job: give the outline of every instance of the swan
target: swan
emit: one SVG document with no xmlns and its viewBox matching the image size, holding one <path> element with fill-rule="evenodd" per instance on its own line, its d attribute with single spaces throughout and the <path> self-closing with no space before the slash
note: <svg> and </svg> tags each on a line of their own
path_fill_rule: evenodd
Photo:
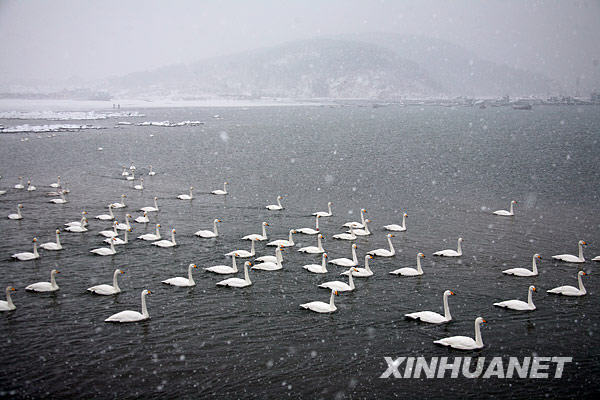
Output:
<svg viewBox="0 0 600 400">
<path fill-rule="evenodd" d="M 390 274 L 408 276 L 415 276 L 422 275 L 423 271 L 421 265 L 421 258 L 425 258 L 424 254 L 420 252 L 420 253 L 417 254 L 417 269 L 408 267 L 397 269 L 393 271 L 390 272 Z"/>
<path fill-rule="evenodd" d="M 37 238 L 33 238 L 33 252 L 26 252 L 16 253 L 11 256 L 11 257 L 16 259 L 20 261 L 26 261 L 36 259 L 40 257 L 38 252 L 37 249 Z"/>
<path fill-rule="evenodd" d="M 28 180 L 27 183 L 27 191 L 35 191 L 38 189 L 33 185 L 30 183 L 32 182 Z"/>
<path fill-rule="evenodd" d="M 74 221 L 63 224 L 67 227 L 74 226 L 87 226 L 87 218 L 85 217 L 87 214 L 87 212 L 83 210 L 81 219 L 78 221 Z"/>
<path fill-rule="evenodd" d="M 392 234 L 387 234 L 387 240 L 389 245 L 389 249 L 390 250 L 381 248 L 367 252 L 367 254 L 383 257 L 391 257 L 395 255 L 395 250 L 392 243 L 391 238 L 395 236 Z"/>
<path fill-rule="evenodd" d="M 242 250 L 235 250 L 225 254 L 225 256 L 231 256 L 235 253 L 238 258 L 246 258 L 253 257 L 255 254 L 255 240 L 251 240 L 251 249 L 250 251 Z"/>
<path fill-rule="evenodd" d="M 59 175 L 57 178 L 57 182 L 55 183 L 50 184 L 49 186 L 53 188 L 60 188 L 61 186 L 61 178 Z"/>
<path fill-rule="evenodd" d="M 262 234 L 253 234 L 247 235 L 242 238 L 244 240 L 251 240 L 264 241 L 268 240 L 266 229 L 266 226 L 271 226 L 266 222 L 262 222 Z"/>
<path fill-rule="evenodd" d="M 16 309 L 16 307 L 12 301 L 11 294 L 9 294 L 13 291 L 16 291 L 15 287 L 9 286 L 7 287 L 6 288 L 6 301 L 0 301 L 0 311 L 11 311 Z"/>
<path fill-rule="evenodd" d="M 215 190 L 211 192 L 211 194 L 216 195 L 226 195 L 228 194 L 227 189 L 228 182 L 224 182 L 223 189 L 224 190 Z"/>
<path fill-rule="evenodd" d="M 193 187 L 190 187 L 189 191 L 189 195 L 185 194 L 181 194 L 177 196 L 178 199 L 183 200 L 192 200 L 193 198 L 193 193 L 192 195 Z"/>
<path fill-rule="evenodd" d="M 149 241 L 161 240 L 161 235 L 159 229 L 161 226 L 160 224 L 156 224 L 156 227 L 155 234 L 146 234 L 139 236 L 138 235 L 138 239 Z"/>
<path fill-rule="evenodd" d="M 334 239 L 343 240 L 355 240 L 357 237 L 354 232 L 354 228 L 352 227 L 350 227 L 350 233 L 346 233 L 336 234 L 332 236 Z"/>
<path fill-rule="evenodd" d="M 501 216 L 514 216 L 514 205 L 518 203 L 516 200 L 512 200 L 510 204 L 510 209 L 509 211 L 505 210 L 498 210 L 493 212 L 493 214 Z"/>
<path fill-rule="evenodd" d="M 174 286 L 183 287 L 192 287 L 196 285 L 195 281 L 193 280 L 192 271 L 193 269 L 197 268 L 196 264 L 189 264 L 188 269 L 188 278 L 180 277 L 169 278 L 169 279 L 162 281 L 162 283 Z"/>
<path fill-rule="evenodd" d="M 337 281 L 329 281 L 319 285 L 320 288 L 326 288 L 342 292 L 345 291 L 354 291 L 355 287 L 353 279 L 351 272 L 356 271 L 356 268 L 350 268 L 349 272 L 349 282 L 347 285 L 345 282 Z"/>
<path fill-rule="evenodd" d="M 140 178 L 140 184 L 136 185 L 134 185 L 134 189 L 138 190 L 142 190 L 144 189 L 143 184 L 144 178 Z"/>
<path fill-rule="evenodd" d="M 117 208 L 122 208 L 126 207 L 125 200 L 126 197 L 128 197 L 124 194 L 123 194 L 119 197 L 121 197 L 121 202 L 119 202 L 111 203 L 112 208 L 119 209 Z"/>
<path fill-rule="evenodd" d="M 60 250 L 64 250 L 60 242 L 60 230 L 58 229 L 57 228 L 55 232 L 56 236 L 56 242 L 49 242 L 41 244 L 40 247 L 46 250 L 56 251 Z"/>
<path fill-rule="evenodd" d="M 128 167 L 124 166 L 123 167 L 122 166 L 123 170 L 121 174 L 123 176 L 128 176 L 129 174 L 129 173 L 126 168 Z"/>
<path fill-rule="evenodd" d="M 132 170 L 130 175 L 126 176 L 126 180 L 129 181 L 133 181 L 135 178 L 135 170 Z"/>
<path fill-rule="evenodd" d="M 593 258 L 592 261 L 600 261 L 600 256 L 597 256 Z"/>
<path fill-rule="evenodd" d="M 322 256 L 322 260 L 320 265 L 318 264 L 313 264 L 303 265 L 302 268 L 303 268 L 310 272 L 315 273 L 327 273 L 326 264 L 328 256 L 327 253 L 323 253 Z"/>
<path fill-rule="evenodd" d="M 319 220 L 320 216 L 317 215 L 315 218 L 315 229 L 309 228 L 300 228 L 295 230 L 299 233 L 310 235 L 314 235 L 320 232 L 319 229 Z"/>
<path fill-rule="evenodd" d="M 24 189 L 24 185 L 22 183 L 23 177 L 21 176 L 18 177 L 19 183 L 13 186 L 15 187 L 13 188 L 18 189 Z"/>
<path fill-rule="evenodd" d="M 538 274 L 536 259 L 542 260 L 540 259 L 542 259 L 540 255 L 536 253 L 537 254 L 533 254 L 532 269 L 531 271 L 525 268 L 513 268 L 502 271 L 504 274 L 517 276 L 524 277 L 537 276 Z"/>
<path fill-rule="evenodd" d="M 102 214 L 95 216 L 96 219 L 103 220 L 114 220 L 115 217 L 112 211 L 113 207 L 113 206 L 112 204 L 108 205 L 109 213 L 110 214 Z"/>
<path fill-rule="evenodd" d="M 567 254 L 555 255 L 551 257 L 554 259 L 561 260 L 561 261 L 573 263 L 581 263 L 585 262 L 585 260 L 583 254 L 583 246 L 588 244 L 585 241 L 581 240 L 578 243 L 578 249 L 579 251 L 578 256 Z"/>
<path fill-rule="evenodd" d="M 267 246 L 278 246 L 289 247 L 293 247 L 295 244 L 293 240 L 293 234 L 298 232 L 297 231 L 293 229 L 289 231 L 289 235 L 288 240 L 283 240 L 283 239 L 272 241 L 268 243 L 267 242 Z"/>
<path fill-rule="evenodd" d="M 232 266 L 220 265 L 213 266 L 211 267 L 205 268 L 205 271 L 207 271 L 219 274 L 230 274 L 237 273 L 238 271 L 236 260 L 237 254 L 234 254 L 230 257 L 232 257 Z"/>
<path fill-rule="evenodd" d="M 143 216 L 140 216 L 136 217 L 134 221 L 137 223 L 149 223 L 149 218 L 146 211 L 144 211 L 143 214 Z"/>
<path fill-rule="evenodd" d="M 430 311 L 424 311 L 406 314 L 405 313 L 405 317 L 410 319 L 419 320 L 423 322 L 435 324 L 445 323 L 451 321 L 452 319 L 449 309 L 448 302 L 448 297 L 456 294 L 452 291 L 446 290 L 443 295 L 444 316 L 438 313 Z"/>
<path fill-rule="evenodd" d="M 578 271 L 578 288 L 571 286 L 563 286 L 557 287 L 546 291 L 549 293 L 562 295 L 569 296 L 584 296 L 587 292 L 583 284 L 582 280 L 582 276 L 587 275 L 584 271 Z"/>
<path fill-rule="evenodd" d="M 60 199 L 53 199 L 49 200 L 50 203 L 59 204 L 64 204 L 68 202 L 65 197 L 63 192 L 60 192 Z"/>
<path fill-rule="evenodd" d="M 313 216 L 328 217 L 332 216 L 332 209 L 331 207 L 333 203 L 332 202 L 328 202 L 328 212 L 327 212 L 320 211 L 322 212 L 316 212 L 312 214 Z"/>
<path fill-rule="evenodd" d="M 340 258 L 334 259 L 329 261 L 329 263 L 340 266 L 347 267 L 353 267 L 357 265 L 358 265 L 358 261 L 356 253 L 357 245 L 353 243 L 352 248 L 352 260 L 351 260 L 347 258 Z"/>
<path fill-rule="evenodd" d="M 216 286 L 225 286 L 241 288 L 242 287 L 250 286 L 252 283 L 249 278 L 248 271 L 248 267 L 252 265 L 248 260 L 244 264 L 244 279 L 238 278 L 229 278 L 219 282 L 217 282 Z"/>
<path fill-rule="evenodd" d="M 281 258 L 281 252 L 282 246 L 280 246 L 276 248 L 276 261 L 274 262 L 268 262 L 270 261 L 260 263 L 258 264 L 254 264 L 254 266 L 252 266 L 252 269 L 260 270 L 271 271 L 279 270 L 283 268 L 280 260 Z M 277 257 L 277 253 L 279 253 L 279 257 Z"/>
<path fill-rule="evenodd" d="M 77 226 L 70 226 L 65 228 L 65 231 L 76 233 L 81 233 L 86 232 L 89 230 L 84 226 L 87 225 L 88 220 L 86 219 L 88 218 L 83 217 L 81 223 L 82 221 L 82 224 Z"/>
<path fill-rule="evenodd" d="M 132 216 L 130 214 L 126 214 L 125 216 L 126 220 L 125 223 L 122 223 L 116 222 L 115 227 L 116 225 L 116 229 L 121 230 L 127 230 L 131 229 L 131 226 L 129 220 Z"/>
<path fill-rule="evenodd" d="M 213 229 L 212 231 L 208 230 L 200 230 L 194 233 L 194 235 L 204 238 L 214 238 L 218 236 L 219 236 L 218 231 L 217 224 L 221 222 L 223 222 L 219 219 L 214 219 L 213 224 Z"/>
<path fill-rule="evenodd" d="M 520 311 L 532 311 L 536 309 L 535 305 L 533 304 L 532 297 L 532 293 L 536 290 L 535 286 L 529 286 L 528 293 L 528 301 L 526 302 L 519 300 L 509 300 L 496 303 L 493 303 L 494 306 Z"/>
<path fill-rule="evenodd" d="M 135 171 L 136 169 L 136 168 L 133 162 L 131 162 L 130 168 L 129 166 L 130 171 Z"/>
<path fill-rule="evenodd" d="M 370 255 L 366 255 L 365 258 L 365 267 L 363 268 L 354 268 L 348 271 L 344 271 L 339 275 L 347 275 L 352 274 L 353 277 L 369 277 L 373 275 L 373 271 L 370 269 L 369 264 L 369 260 L 374 258 Z"/>
<path fill-rule="evenodd" d="M 353 228 L 357 229 L 361 229 L 364 228 L 364 224 L 365 220 L 364 214 L 368 212 L 367 211 L 366 209 L 361 209 L 360 212 L 361 220 L 360 224 L 359 222 L 348 222 L 343 225 L 343 227 Z"/>
<path fill-rule="evenodd" d="M 122 291 L 118 285 L 118 281 L 117 280 L 118 276 L 125 273 L 120 269 L 116 269 L 113 274 L 113 282 L 112 286 L 107 284 L 103 284 L 94 286 L 87 288 L 87 291 L 100 295 L 111 295 L 120 293 Z"/>
<path fill-rule="evenodd" d="M 90 252 L 101 256 L 113 255 L 117 253 L 114 247 L 114 242 L 117 240 L 114 237 L 109 240 L 111 240 L 110 244 L 110 248 L 103 247 L 90 250 Z"/>
<path fill-rule="evenodd" d="M 110 244 L 111 242 L 115 245 L 124 245 L 129 243 L 128 240 L 128 232 L 132 232 L 131 228 L 127 230 L 126 229 L 124 235 L 124 239 L 120 239 L 119 237 L 110 238 L 106 238 L 103 242 Z"/>
<path fill-rule="evenodd" d="M 154 176 L 156 173 L 157 172 L 153 171 L 153 168 L 151 164 L 149 167 L 149 171 L 148 175 L 150 176 Z"/>
<path fill-rule="evenodd" d="M 57 269 L 51 270 L 50 282 L 39 282 L 31 284 L 26 286 L 25 290 L 29 291 L 38 292 L 51 292 L 59 290 L 59 286 L 56 284 L 55 277 L 56 274 L 60 273 Z"/>
<path fill-rule="evenodd" d="M 471 350 L 480 349 L 484 346 L 481 335 L 480 329 L 480 325 L 487 322 L 484 318 L 478 317 L 475 321 L 475 341 L 473 338 L 464 336 L 457 336 L 449 337 L 434 341 L 434 343 L 450 347 L 461 350 Z"/>
<path fill-rule="evenodd" d="M 150 206 L 144 207 L 141 208 L 140 211 L 151 212 L 158 212 L 159 210 L 157 203 L 157 197 L 154 197 L 154 207 Z"/>
<path fill-rule="evenodd" d="M 18 204 L 17 207 L 17 213 L 10 214 L 8 215 L 8 219 L 15 220 L 19 220 L 23 218 L 23 217 L 21 213 L 21 208 L 22 210 L 23 206 L 22 204 Z"/>
<path fill-rule="evenodd" d="M 255 259 L 255 262 L 271 262 L 275 263 L 279 261 L 279 262 L 283 262 L 283 259 L 282 252 L 277 252 L 277 248 L 276 247 L 275 256 L 262 256 Z"/>
<path fill-rule="evenodd" d="M 165 239 L 154 242 L 151 244 L 156 246 L 165 248 L 169 247 L 173 247 L 177 245 L 177 244 L 175 240 L 175 236 L 176 230 L 172 228 L 171 233 L 171 240 L 167 240 Z"/>
<path fill-rule="evenodd" d="M 458 237 L 457 251 L 449 249 L 440 251 L 433 253 L 434 256 L 455 257 L 457 257 L 462 256 L 462 252 L 461 243 L 463 242 L 463 238 Z"/>
<path fill-rule="evenodd" d="M 117 226 L 118 222 L 114 220 L 113 225 L 113 230 L 108 230 L 100 231 L 98 234 L 105 237 L 109 238 L 113 238 L 118 236 L 117 230 Z"/>
<path fill-rule="evenodd" d="M 403 212 L 402 225 L 393 224 L 387 225 L 384 226 L 384 229 L 392 231 L 406 231 L 406 219 L 408 216 L 408 214 Z"/>
<path fill-rule="evenodd" d="M 371 235 L 371 233 L 368 228 L 368 223 L 372 221 L 370 219 L 366 219 L 364 223 L 364 229 L 356 229 L 350 228 L 350 230 L 346 232 L 348 233 L 352 233 L 356 236 L 366 236 Z"/>
<path fill-rule="evenodd" d="M 145 296 L 152 293 L 150 290 L 143 290 L 141 293 L 141 297 L 142 313 L 136 312 L 138 311 L 127 310 L 114 314 L 103 321 L 107 322 L 117 322 L 121 323 L 136 322 L 146 320 L 150 318 L 147 310 Z"/>
<path fill-rule="evenodd" d="M 310 302 L 308 303 L 300 304 L 300 307 L 306 309 L 319 313 L 329 313 L 336 312 L 337 308 L 334 303 L 334 296 L 338 296 L 338 292 L 336 290 L 332 290 L 331 293 L 330 302 L 328 303 L 317 301 Z"/>
<path fill-rule="evenodd" d="M 284 209 L 283 208 L 283 206 L 281 204 L 280 200 L 284 198 L 283 197 L 279 195 L 278 197 L 277 195 L 277 205 L 268 205 L 267 204 L 266 209 L 275 211 Z"/>
<path fill-rule="evenodd" d="M 317 246 L 313 246 L 303 247 L 297 250 L 300 252 L 312 254 L 317 254 L 324 253 L 324 250 L 322 246 L 322 242 L 323 236 L 322 234 L 318 234 L 317 237 Z"/>
</svg>

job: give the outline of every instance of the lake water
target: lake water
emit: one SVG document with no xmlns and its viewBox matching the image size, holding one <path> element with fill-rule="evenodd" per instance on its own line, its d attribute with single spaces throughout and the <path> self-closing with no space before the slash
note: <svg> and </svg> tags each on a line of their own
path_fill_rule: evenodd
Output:
<svg viewBox="0 0 600 400">
<path fill-rule="evenodd" d="M 1 286 L 14 285 L 17 310 L 0 314 L 1 396 L 111 398 L 136 397 L 309 398 L 424 397 L 586 397 L 600 390 L 598 281 L 591 258 L 600 254 L 599 171 L 600 108 L 596 107 L 537 107 L 528 112 L 504 108 L 364 107 L 355 104 L 347 107 L 164 108 L 135 109 L 147 116 L 79 122 L 103 126 L 108 129 L 51 134 L 0 134 L 0 189 L 9 189 L 0 199 L 0 250 Z M 350 257 L 350 243 L 331 239 L 344 222 L 359 220 L 359 208 L 367 208 L 372 236 L 357 239 L 360 265 L 367 251 L 387 246 L 383 225 L 399 222 L 406 211 L 408 231 L 395 236 L 396 257 L 371 261 L 374 277 L 356 280 L 356 290 L 336 297 L 337 312 L 329 315 L 301 310 L 298 304 L 329 299 L 329 291 L 316 287 L 321 282 L 340 279 L 343 268 L 330 266 L 326 275 L 309 274 L 300 266 L 320 261 L 320 256 L 297 253 L 298 246 L 314 245 L 314 236 L 296 235 L 296 248 L 284 252 L 284 270 L 273 272 L 250 271 L 253 286 L 240 290 L 214 286 L 225 277 L 206 273 L 201 268 L 230 262 L 222 255 L 230 250 L 250 248 L 241 236 L 260 232 L 260 223 L 267 220 L 270 239 L 285 239 L 290 228 L 314 227 L 312 212 L 324 210 L 332 200 L 334 216 L 319 221 L 329 258 Z M 379 379 L 387 367 L 384 357 L 524 357 L 533 356 L 573 356 L 561 379 Z M 154 231 L 154 223 L 161 223 L 163 236 L 176 227 L 178 247 L 163 250 L 137 239 L 106 258 L 92 255 L 89 250 L 103 245 L 97 233 L 111 224 L 90 218 L 90 231 L 84 234 L 62 233 L 63 252 L 40 251 L 41 259 L 16 263 L 9 256 L 18 251 L 30 251 L 34 235 L 42 243 L 54 240 L 54 230 L 86 210 L 90 217 L 106 212 L 106 205 L 125 193 L 128 208 L 114 211 L 120 219 L 159 198 L 160 212 L 150 214 L 151 224 L 134 226 L 133 237 Z M 473 353 L 435 346 L 433 340 L 455 335 L 473 336 L 473 320 L 480 315 L 489 322 L 481 329 L 485 348 Z M 404 320 L 405 313 L 423 310 L 442 311 L 442 292 L 448 288 L 457 293 L 449 300 L 454 321 L 441 327 Z M 115 325 L 102 322 L 111 314 L 127 309 L 140 310 L 140 293 L 145 287 L 153 291 L 147 299 L 151 319 L 142 323 Z M 526 298 L 529 284 L 537 285 L 536 311 L 527 314 L 492 307 L 492 302 Z M 577 270 L 586 270 L 587 297 L 573 298 L 547 295 L 546 290 L 561 285 L 576 285 Z M 110 282 L 115 268 L 125 269 L 119 296 L 93 296 L 84 290 L 91 285 Z M 62 272 L 56 277 L 61 290 L 51 295 L 24 292 L 26 284 L 49 280 L 49 271 L 56 266 Z M 71 190 L 68 204 L 54 206 L 44 195 L 59 174 Z M 184 289 L 162 285 L 160 280 L 186 274 L 188 263 L 197 263 L 196 288 Z M 506 277 L 500 271 L 512 267 L 530 267 L 532 254 L 541 253 L 540 274 L 534 278 Z M 576 253 L 579 239 L 589 241 L 584 265 L 553 262 L 552 254 Z M 201 120 L 205 125 L 184 127 L 116 126 L 117 121 L 139 122 Z M 395 277 L 387 272 L 403 266 L 414 266 L 417 252 L 425 252 L 422 277 Z M 121 167 L 133 161 L 145 179 L 143 192 L 121 177 Z M 433 251 L 454 247 L 459 236 L 465 238 L 461 259 L 432 258 Z M 212 228 L 213 218 L 221 218 L 220 236 L 214 240 L 199 239 L 192 232 Z M 507 209 L 512 198 L 518 201 L 515 218 L 494 217 L 492 210 Z M 39 188 L 31 193 L 11 189 L 21 175 Z M 228 180 L 230 195 L 225 198 L 207 194 Z M 265 209 L 279 195 L 284 196 L 284 211 L 272 212 Z M 2 120 L 3 126 L 50 123 L 46 121 Z M 196 189 L 193 202 L 175 199 L 191 186 Z M 6 219 L 22 203 L 23 221 Z M 262 243 L 257 244 L 258 255 L 274 253 Z M 158 174 L 147 176 L 149 164 Z"/>
</svg>

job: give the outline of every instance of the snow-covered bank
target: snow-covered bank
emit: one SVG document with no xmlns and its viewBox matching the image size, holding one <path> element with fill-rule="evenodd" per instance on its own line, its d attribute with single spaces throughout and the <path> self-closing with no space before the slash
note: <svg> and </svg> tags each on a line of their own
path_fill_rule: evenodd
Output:
<svg viewBox="0 0 600 400">
<path fill-rule="evenodd" d="M 84 130 L 91 129 L 105 129 L 105 127 L 90 125 L 64 124 L 42 125 L 33 125 L 23 124 L 25 125 L 14 126 L 10 127 L 0 128 L 0 133 L 21 133 L 32 132 L 36 133 L 43 132 L 68 132 Z"/>
<path fill-rule="evenodd" d="M 99 120 L 111 118 L 138 117 L 144 117 L 145 115 L 135 111 L 99 112 L 91 111 L 87 112 L 81 111 L 11 111 L 7 112 L 0 112 L 0 119 L 11 119 L 34 120 L 51 120 L 56 121 L 79 120 Z"/>
</svg>

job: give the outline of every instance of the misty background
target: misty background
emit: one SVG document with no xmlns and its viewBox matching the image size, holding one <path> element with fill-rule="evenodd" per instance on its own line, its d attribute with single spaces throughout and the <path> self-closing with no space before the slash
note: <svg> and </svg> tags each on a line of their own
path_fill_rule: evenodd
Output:
<svg viewBox="0 0 600 400">
<path fill-rule="evenodd" d="M 600 1 L 345 1 L 178 1 L 169 3 L 158 1 L 0 1 L 0 93 L 27 93 L 84 90 L 107 93 L 111 96 L 193 98 L 216 95 L 252 97 L 273 96 L 304 98 L 324 97 L 393 99 L 405 96 L 527 96 L 575 95 L 587 97 L 600 86 Z"/>
</svg>

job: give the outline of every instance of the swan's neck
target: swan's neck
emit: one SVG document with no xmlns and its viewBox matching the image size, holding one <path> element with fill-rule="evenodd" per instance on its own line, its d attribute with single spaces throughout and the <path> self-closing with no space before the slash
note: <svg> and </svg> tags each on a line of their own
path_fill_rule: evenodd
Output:
<svg viewBox="0 0 600 400">
<path fill-rule="evenodd" d="M 321 271 L 323 272 L 327 272 L 326 267 L 326 259 L 325 255 L 322 256 L 322 260 L 321 267 L 322 267 Z"/>
<path fill-rule="evenodd" d="M 116 235 L 117 233 L 117 224 L 115 224 L 117 223 L 113 224 L 113 231 Z"/>
<path fill-rule="evenodd" d="M 534 307 L 534 305 L 532 300 L 532 296 L 533 290 L 531 287 L 528 292 L 528 306 L 530 307 Z"/>
<path fill-rule="evenodd" d="M 227 184 L 225 182 L 223 186 L 223 190 L 226 194 L 227 192 L 226 188 Z"/>
<path fill-rule="evenodd" d="M 329 305 L 332 310 L 335 306 L 334 301 L 335 293 L 332 289 Z"/>
<path fill-rule="evenodd" d="M 331 204 L 328 203 L 328 212 L 331 216 L 332 213 Z"/>
<path fill-rule="evenodd" d="M 125 205 L 125 197 L 122 197 L 121 203 L 124 207 Z"/>
<path fill-rule="evenodd" d="M 142 310 L 142 315 L 146 318 L 150 317 L 149 316 L 147 309 L 145 297 L 146 297 L 146 292 L 144 291 L 141 296 Z"/>
<path fill-rule="evenodd" d="M 109 214 L 113 219 L 114 217 L 114 213 L 113 215 L 112 207 L 109 207 Z M 82 219 L 83 221 L 83 218 Z"/>
<path fill-rule="evenodd" d="M 317 238 L 318 241 L 317 246 L 318 250 L 321 251 L 323 250 L 322 243 L 321 235 L 319 234 Z"/>
<path fill-rule="evenodd" d="M 7 287 L 6 292 L 6 299 L 8 308 L 11 309 L 15 307 L 12 300 L 10 292 L 10 291 Z"/>
<path fill-rule="evenodd" d="M 214 221 L 213 226 L 213 233 L 216 235 L 218 235 L 217 221 Z"/>
<path fill-rule="evenodd" d="M 372 272 L 369 265 L 369 257 L 365 257 L 365 267 L 366 271 L 370 273 L 371 272 Z"/>
<path fill-rule="evenodd" d="M 190 284 L 194 285 L 195 284 L 192 273 L 193 267 L 193 265 L 190 265 L 188 268 L 188 279 L 190 283 Z"/>
<path fill-rule="evenodd" d="M 17 207 L 17 214 L 19 218 L 22 218 L 22 213 L 21 215 L 20 207 Z"/>
<path fill-rule="evenodd" d="M 248 264 L 245 263 L 244 266 L 244 279 L 246 283 L 251 283 L 248 272 Z"/>
<path fill-rule="evenodd" d="M 421 275 L 423 272 L 421 265 L 421 257 L 419 256 L 417 256 L 417 270 Z"/>
<path fill-rule="evenodd" d="M 462 255 L 461 241 L 459 239 L 457 246 L 457 253 L 460 255 Z"/>
<path fill-rule="evenodd" d="M 175 237 L 175 232 L 172 231 L 171 238 L 171 240 L 174 245 L 176 244 Z"/>
<path fill-rule="evenodd" d="M 154 199 L 154 205 L 157 210 L 158 210 L 157 199 Z"/>
<path fill-rule="evenodd" d="M 364 226 L 365 224 L 365 219 L 363 211 L 361 209 L 361 222 Z"/>
<path fill-rule="evenodd" d="M 352 253 L 353 261 L 356 265 L 358 262 L 358 261 L 355 247 L 353 245 L 352 249 Z"/>
<path fill-rule="evenodd" d="M 159 228 L 160 227 L 156 226 L 156 234 L 155 234 L 158 239 L 160 239 L 161 235 L 160 234 Z"/>
<path fill-rule="evenodd" d="M 586 294 L 586 290 L 583 284 L 582 279 L 582 275 L 579 275 L 578 273 L 578 284 L 580 292 L 583 292 L 581 293 Z"/>
<path fill-rule="evenodd" d="M 129 225 L 130 224 L 129 221 L 128 216 L 126 213 L 126 218 L 125 225 Z"/>
<path fill-rule="evenodd" d="M 315 219 L 315 230 L 317 230 L 318 232 L 319 228 L 319 217 L 318 215 Z"/>
<path fill-rule="evenodd" d="M 83 217 L 80 220 L 80 226 L 85 227 L 87 225 L 85 221 L 85 216 L 81 216 Z"/>
<path fill-rule="evenodd" d="M 189 193 L 189 197 L 192 198 L 193 197 L 192 193 L 192 189 L 190 189 Z"/>
<path fill-rule="evenodd" d="M 390 252 L 394 253 L 395 251 L 395 250 L 392 243 L 391 237 L 388 237 L 388 241 L 390 249 Z"/>
<path fill-rule="evenodd" d="M 367 222 L 365 220 L 364 226 L 364 230 L 367 235 L 370 234 L 370 233 Z"/>
<path fill-rule="evenodd" d="M 262 227 L 262 235 L 265 239 L 267 237 L 266 230 L 266 225 L 263 224 Z"/>
<path fill-rule="evenodd" d="M 118 285 L 118 279 L 117 279 L 119 272 L 120 271 L 116 270 L 113 275 L 113 286 L 116 291 L 120 291 L 120 289 Z"/>
<path fill-rule="evenodd" d="M 293 243 L 293 233 L 291 230 L 289 233 L 289 237 L 288 241 L 293 245 L 294 241 Z"/>
<path fill-rule="evenodd" d="M 255 254 L 255 242 L 256 241 L 252 240 L 250 254 L 251 252 L 251 256 L 254 256 Z"/>
<path fill-rule="evenodd" d="M 350 226 L 350 234 L 353 239 L 356 239 L 356 236 L 354 230 L 352 226 Z"/>
<path fill-rule="evenodd" d="M 38 257 L 39 255 L 37 249 L 37 242 L 34 242 L 33 248 L 33 252 L 34 256 Z"/>
<path fill-rule="evenodd" d="M 405 223 L 406 221 L 406 215 L 403 214 L 402 221 L 402 228 L 405 229 L 406 229 Z"/>
<path fill-rule="evenodd" d="M 125 230 L 124 237 L 124 243 L 127 244 L 128 242 L 128 230 Z"/>
<path fill-rule="evenodd" d="M 279 207 L 282 207 L 281 203 L 279 198 L 277 198 L 277 203 Z"/>
<path fill-rule="evenodd" d="M 479 346 L 483 346 L 483 343 L 480 330 L 480 325 L 477 320 L 475 323 L 475 340 L 477 345 Z"/>
<path fill-rule="evenodd" d="M 61 248 L 59 247 L 61 247 L 60 238 L 60 234 L 58 233 L 56 233 L 56 241 L 57 247 Z"/>
<path fill-rule="evenodd" d="M 511 201 L 510 206 L 510 211 L 509 211 L 512 216 L 514 213 L 513 205 L 514 207 L 514 205 Z"/>
<path fill-rule="evenodd" d="M 235 254 L 233 255 L 232 256 L 232 267 L 235 273 L 239 272 L 238 271 L 237 263 L 236 262 L 236 258 Z"/>
<path fill-rule="evenodd" d="M 448 295 L 444 294 L 443 300 L 444 310 L 444 317 L 448 322 L 451 318 L 451 316 L 448 303 Z"/>
<path fill-rule="evenodd" d="M 532 272 L 536 275 L 538 274 L 536 258 L 534 255 L 532 262 Z"/>
<path fill-rule="evenodd" d="M 349 285 L 352 290 L 356 289 L 355 288 L 353 277 L 353 271 L 352 269 L 348 272 L 350 272 L 349 277 Z"/>
<path fill-rule="evenodd" d="M 113 253 L 115 253 L 116 252 L 114 246 L 114 240 L 111 239 L 110 244 L 110 248 Z"/>
<path fill-rule="evenodd" d="M 60 177 L 57 178 L 57 183 L 60 188 L 61 182 Z"/>
<path fill-rule="evenodd" d="M 58 287 L 55 280 L 55 272 L 52 272 L 51 275 L 51 281 L 50 279 L 51 286 L 52 288 L 56 288 Z"/>
<path fill-rule="evenodd" d="M 584 260 L 583 251 L 583 246 L 582 244 L 578 244 L 578 251 L 579 249 L 578 257 L 580 260 Z"/>
</svg>

